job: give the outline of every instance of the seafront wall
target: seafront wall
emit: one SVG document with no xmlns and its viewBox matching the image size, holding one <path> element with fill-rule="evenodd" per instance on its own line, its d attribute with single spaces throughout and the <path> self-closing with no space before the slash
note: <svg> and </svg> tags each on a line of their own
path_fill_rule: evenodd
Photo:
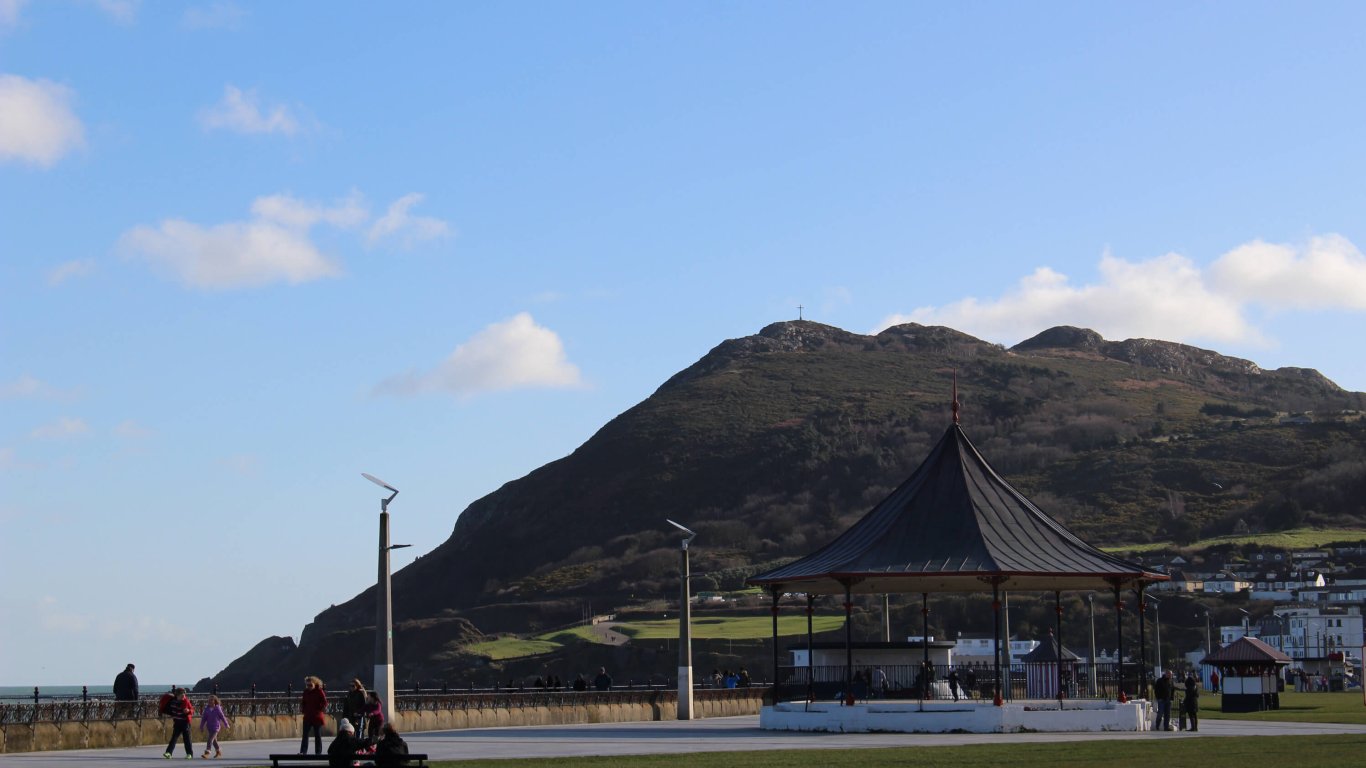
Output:
<svg viewBox="0 0 1366 768">
<path fill-rule="evenodd" d="M 398 697 L 396 727 L 403 732 L 492 727 L 673 720 L 676 716 L 677 691 L 652 689 L 632 691 L 481 694 L 440 694 Z M 138 705 L 132 713 L 109 702 L 75 702 L 64 707 L 8 708 L 0 713 L 0 754 L 9 753 L 154 745 L 166 745 L 172 732 L 170 719 L 154 714 L 154 707 Z M 224 699 L 233 728 L 220 734 L 222 740 L 298 738 L 302 730 L 297 698 Z M 692 712 L 697 719 L 758 714 L 769 688 L 696 690 Z M 326 740 L 335 734 L 336 719 L 331 717 L 323 730 Z M 197 749 L 205 741 L 195 719 L 193 737 Z M 196 712 L 202 711 L 203 699 L 192 695 Z"/>
</svg>

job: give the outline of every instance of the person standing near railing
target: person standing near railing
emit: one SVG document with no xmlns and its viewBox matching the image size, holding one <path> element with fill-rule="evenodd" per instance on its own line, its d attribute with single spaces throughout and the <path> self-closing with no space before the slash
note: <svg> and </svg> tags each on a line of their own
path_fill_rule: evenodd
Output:
<svg viewBox="0 0 1366 768">
<path fill-rule="evenodd" d="M 129 662 L 123 672 L 119 673 L 114 680 L 113 689 L 115 700 L 120 703 L 116 706 L 116 712 L 122 715 L 130 714 L 134 705 L 126 702 L 136 702 L 139 697 L 138 680 L 134 672 L 135 665 Z"/>
<path fill-rule="evenodd" d="M 315 755 L 322 755 L 321 729 L 325 722 L 325 716 L 327 705 L 327 699 L 322 681 L 314 676 L 307 676 L 305 680 L 305 689 L 301 698 L 301 707 L 303 726 L 300 754 L 306 754 L 309 734 L 311 730 L 315 738 Z"/>
<path fill-rule="evenodd" d="M 343 717 L 351 722 L 357 730 L 356 738 L 364 738 L 364 720 L 363 715 L 366 704 L 367 692 L 362 682 L 358 679 L 354 679 L 344 701 L 343 712 Z"/>
</svg>

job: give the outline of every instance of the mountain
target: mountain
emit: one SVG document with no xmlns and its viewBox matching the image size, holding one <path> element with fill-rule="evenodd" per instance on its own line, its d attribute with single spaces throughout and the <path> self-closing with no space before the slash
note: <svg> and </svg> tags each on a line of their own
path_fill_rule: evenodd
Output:
<svg viewBox="0 0 1366 768">
<path fill-rule="evenodd" d="M 955 374 L 963 428 L 1000 474 L 1079 535 L 1096 544 L 1136 543 L 1161 538 L 1182 541 L 1237 528 L 1275 529 L 1307 523 L 1355 525 L 1366 521 L 1366 425 L 1359 421 L 1364 400 L 1310 369 L 1263 370 L 1252 362 L 1185 345 L 1151 340 L 1106 341 L 1092 330 L 1054 327 L 1008 350 L 948 328 L 905 324 L 868 337 L 811 321 L 770 324 L 754 336 L 724 341 L 640 403 L 612 420 L 579 448 L 474 502 L 457 517 L 451 538 L 394 575 L 395 640 L 399 679 L 455 678 L 480 661 L 461 649 L 486 633 L 542 631 L 581 620 L 585 606 L 621 606 L 673 597 L 677 587 L 677 540 L 664 518 L 682 520 L 698 533 L 691 555 L 695 589 L 737 589 L 748 575 L 817 548 L 845 529 L 910 474 L 948 425 Z M 270 638 L 213 678 L 225 688 L 313 673 L 340 679 L 371 670 L 374 588 L 318 614 L 294 647 L 288 638 Z"/>
</svg>

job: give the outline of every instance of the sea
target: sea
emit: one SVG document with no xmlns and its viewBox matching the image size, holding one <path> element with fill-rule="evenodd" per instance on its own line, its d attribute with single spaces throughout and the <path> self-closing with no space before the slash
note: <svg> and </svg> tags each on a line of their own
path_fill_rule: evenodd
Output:
<svg viewBox="0 0 1366 768">
<path fill-rule="evenodd" d="M 53 686 L 38 686 L 39 701 L 77 698 L 82 695 L 82 685 L 55 685 Z M 0 703 L 13 703 L 17 701 L 33 701 L 34 686 L 0 686 Z M 112 685 L 93 685 L 87 687 L 87 695 L 92 698 L 113 698 Z M 175 686 L 168 684 L 148 684 L 139 682 L 139 692 L 145 695 L 169 690 Z"/>
</svg>

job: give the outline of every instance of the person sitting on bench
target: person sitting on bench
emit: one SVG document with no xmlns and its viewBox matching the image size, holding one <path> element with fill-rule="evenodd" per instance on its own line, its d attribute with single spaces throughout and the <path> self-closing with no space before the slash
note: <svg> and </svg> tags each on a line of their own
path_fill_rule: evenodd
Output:
<svg viewBox="0 0 1366 768">
<path fill-rule="evenodd" d="M 327 749 L 328 765 L 332 768 L 350 768 L 355 760 L 358 750 L 364 747 L 365 743 L 355 737 L 354 726 L 344 717 L 339 723 L 337 736 Z"/>
</svg>

